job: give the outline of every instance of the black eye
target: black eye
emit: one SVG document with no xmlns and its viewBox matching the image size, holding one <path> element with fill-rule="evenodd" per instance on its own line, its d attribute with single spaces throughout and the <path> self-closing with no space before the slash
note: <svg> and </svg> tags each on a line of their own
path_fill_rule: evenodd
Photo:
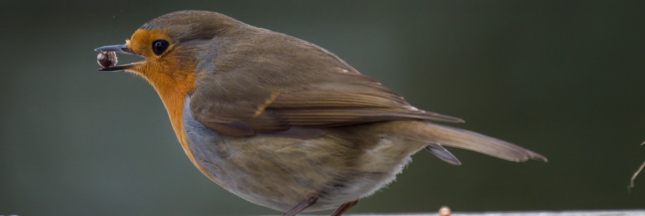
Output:
<svg viewBox="0 0 645 216">
<path fill-rule="evenodd" d="M 167 41 L 163 40 L 155 40 L 152 45 L 152 49 L 155 55 L 159 56 L 164 53 L 164 51 L 168 48 L 169 44 Z"/>
</svg>

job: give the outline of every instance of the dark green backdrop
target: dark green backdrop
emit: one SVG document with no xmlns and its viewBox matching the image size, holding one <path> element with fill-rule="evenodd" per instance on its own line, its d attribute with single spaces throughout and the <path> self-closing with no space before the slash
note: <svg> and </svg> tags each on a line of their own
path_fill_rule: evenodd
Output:
<svg viewBox="0 0 645 216">
<path fill-rule="evenodd" d="M 302 38 L 332 51 L 362 72 L 400 93 L 412 104 L 420 108 L 467 119 L 467 123 L 458 126 L 510 141 L 547 156 L 550 162 L 513 163 L 463 150 L 452 151 L 463 163 L 462 167 L 449 165 L 424 152 L 415 155 L 414 161 L 393 184 L 359 203 L 350 213 L 434 212 L 443 204 L 457 211 L 492 211 L 645 208 L 645 176 L 641 176 L 630 194 L 626 188 L 630 176 L 645 159 L 645 146 L 639 146 L 645 138 L 645 1 L 639 1 L 333 1 L 183 1 L 65 1 L 1 1 L 0 7 L 0 214 L 37 215 L 242 215 L 279 213 L 242 200 L 209 181 L 188 160 L 175 137 L 163 106 L 154 90 L 142 79 L 129 74 L 97 72 L 95 47 L 121 43 L 146 21 L 172 11 L 194 9 L 216 11 L 250 24 Z M 123 63 L 138 59 L 120 56 Z"/>
</svg>

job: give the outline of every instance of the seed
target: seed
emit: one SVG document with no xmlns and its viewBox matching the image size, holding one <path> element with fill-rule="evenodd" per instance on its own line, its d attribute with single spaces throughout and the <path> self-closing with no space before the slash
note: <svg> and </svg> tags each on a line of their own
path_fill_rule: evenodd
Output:
<svg viewBox="0 0 645 216">
<path fill-rule="evenodd" d="M 450 208 L 449 208 L 446 206 L 442 206 L 439 211 L 438 214 L 440 216 L 450 216 L 451 212 Z"/>
<path fill-rule="evenodd" d="M 97 57 L 97 61 L 100 66 L 104 68 L 106 68 L 114 66 L 117 64 L 118 60 L 115 52 L 101 51 L 98 55 Z"/>
</svg>

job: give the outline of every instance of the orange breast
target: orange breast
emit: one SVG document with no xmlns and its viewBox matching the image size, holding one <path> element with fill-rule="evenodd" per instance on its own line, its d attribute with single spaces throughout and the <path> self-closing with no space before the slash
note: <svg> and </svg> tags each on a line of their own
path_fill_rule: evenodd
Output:
<svg viewBox="0 0 645 216">
<path fill-rule="evenodd" d="M 182 147 L 192 163 L 205 175 L 220 186 L 224 187 L 222 183 L 213 178 L 207 171 L 206 169 L 196 162 L 189 148 L 189 144 L 186 138 L 186 134 L 182 124 L 183 106 L 186 96 L 195 90 L 195 73 L 193 68 L 196 68 L 191 66 L 188 67 L 180 68 L 176 67 L 172 74 L 161 72 L 161 68 L 157 70 L 153 68 L 147 68 L 141 72 L 134 72 L 141 75 L 151 84 L 159 95 L 168 113 L 174 131 Z"/>
</svg>

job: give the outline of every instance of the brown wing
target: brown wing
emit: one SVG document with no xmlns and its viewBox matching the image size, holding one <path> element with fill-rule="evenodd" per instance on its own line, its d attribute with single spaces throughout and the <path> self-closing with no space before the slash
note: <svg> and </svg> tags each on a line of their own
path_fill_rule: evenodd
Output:
<svg viewBox="0 0 645 216">
<path fill-rule="evenodd" d="M 265 31 L 255 37 L 246 36 L 245 40 L 233 43 L 228 47 L 220 44 L 216 60 L 201 68 L 213 68 L 199 73 L 195 91 L 191 97 L 190 107 L 193 117 L 211 129 L 226 135 L 237 136 L 249 136 L 259 133 L 273 133 L 298 127 L 315 128 L 340 126 L 401 119 L 416 119 L 455 122 L 463 122 L 457 118 L 419 110 L 411 106 L 400 96 L 368 77 L 361 74 L 334 55 L 310 43 L 284 35 Z"/>
<path fill-rule="evenodd" d="M 201 122 L 211 129 L 223 134 L 235 136 L 249 136 L 258 133 L 264 133 L 282 131 L 294 126 L 313 127 L 331 127 L 400 119 L 417 119 L 456 122 L 462 122 L 462 119 L 416 109 L 408 104 L 401 96 L 375 82 L 362 82 L 366 77 L 359 74 L 339 74 L 333 81 L 312 83 L 306 83 L 282 89 L 263 89 L 259 85 L 250 85 L 243 80 L 222 80 L 208 91 L 197 90 L 192 96 L 190 105 L 193 117 Z M 238 88 L 246 84 L 247 88 Z"/>
</svg>

